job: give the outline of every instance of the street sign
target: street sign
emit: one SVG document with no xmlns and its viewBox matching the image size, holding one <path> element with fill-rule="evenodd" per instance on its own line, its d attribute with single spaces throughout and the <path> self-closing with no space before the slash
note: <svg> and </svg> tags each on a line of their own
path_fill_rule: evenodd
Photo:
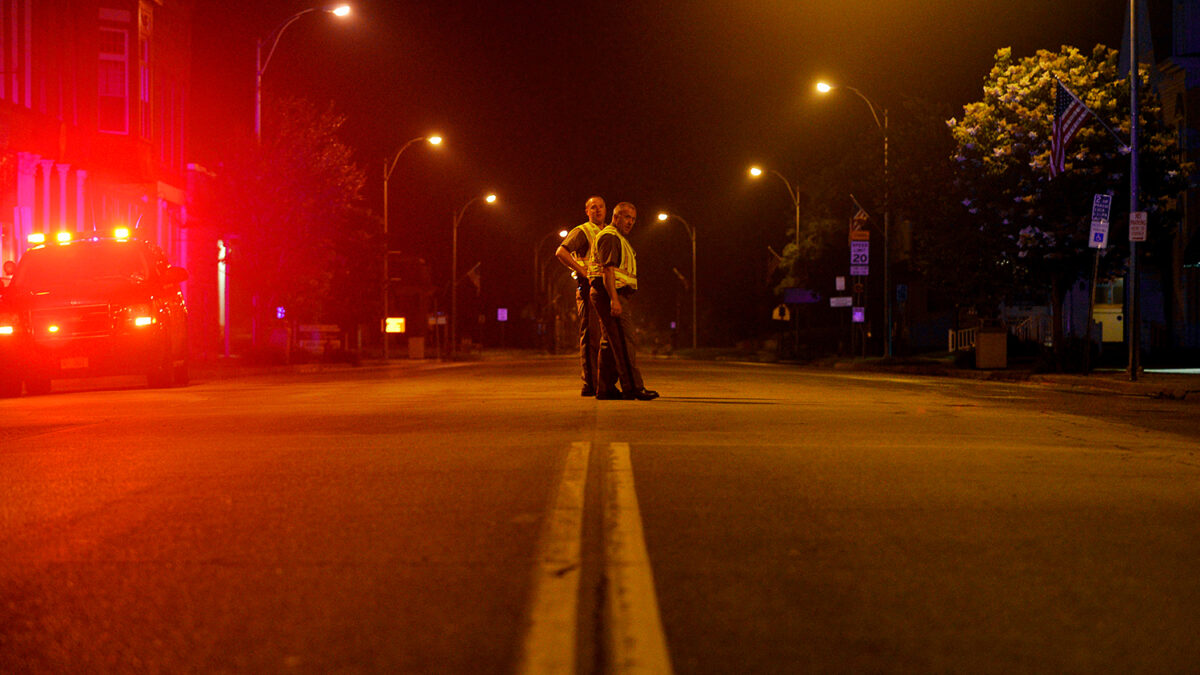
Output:
<svg viewBox="0 0 1200 675">
<path fill-rule="evenodd" d="M 870 230 L 850 230 L 850 241 L 869 241 L 870 235 Z"/>
<path fill-rule="evenodd" d="M 497 308 L 497 322 L 506 322 L 508 319 L 508 312 L 507 308 Z"/>
<path fill-rule="evenodd" d="M 831 307 L 851 307 L 853 304 L 853 298 L 849 296 L 838 296 L 829 298 Z"/>
<path fill-rule="evenodd" d="M 808 289 L 800 288 L 788 288 L 784 290 L 783 301 L 788 304 L 808 304 L 820 302 L 821 298 L 819 293 Z"/>
<path fill-rule="evenodd" d="M 863 241 L 852 241 L 850 244 L 850 251 L 851 255 L 850 260 L 850 265 L 869 265 L 869 250 L 870 246 L 869 242 Z"/>
<path fill-rule="evenodd" d="M 868 276 L 869 272 L 868 266 L 862 265 L 852 265 L 850 268 L 850 272 L 851 276 L 863 277 Z"/>
<path fill-rule="evenodd" d="M 406 317 L 386 317 L 384 324 L 384 333 L 406 333 Z"/>
<path fill-rule="evenodd" d="M 835 279 L 835 290 L 840 291 L 844 291 L 846 287 L 846 281 L 845 276 L 836 276 Z"/>
<path fill-rule="evenodd" d="M 852 319 L 853 323 L 865 323 L 865 307 L 856 306 L 852 308 Z"/>
<path fill-rule="evenodd" d="M 1091 225 L 1089 237 L 1089 248 L 1106 248 L 1112 197 L 1107 194 L 1095 194 L 1093 202 Z"/>
<path fill-rule="evenodd" d="M 1129 241 L 1134 242 L 1143 242 L 1147 240 L 1147 212 L 1143 211 L 1139 211 L 1130 213 L 1129 230 Z"/>
</svg>

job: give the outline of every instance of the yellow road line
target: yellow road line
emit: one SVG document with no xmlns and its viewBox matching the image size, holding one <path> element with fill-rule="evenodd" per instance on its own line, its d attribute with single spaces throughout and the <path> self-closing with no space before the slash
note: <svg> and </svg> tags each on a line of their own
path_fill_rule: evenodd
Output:
<svg viewBox="0 0 1200 675">
<path fill-rule="evenodd" d="M 672 671 L 657 602 L 652 572 L 645 543 L 643 528 L 634 485 L 629 443 L 610 443 L 605 481 L 604 514 L 605 567 L 608 581 L 607 600 L 611 672 L 620 675 L 669 675 Z"/>
<path fill-rule="evenodd" d="M 547 518 L 540 538 L 533 582 L 533 594 L 527 630 L 517 671 L 521 675 L 544 675 L 576 672 L 578 597 L 581 563 L 581 546 L 584 505 L 584 499 L 590 443 L 575 442 L 568 453 L 553 507 Z"/>
</svg>

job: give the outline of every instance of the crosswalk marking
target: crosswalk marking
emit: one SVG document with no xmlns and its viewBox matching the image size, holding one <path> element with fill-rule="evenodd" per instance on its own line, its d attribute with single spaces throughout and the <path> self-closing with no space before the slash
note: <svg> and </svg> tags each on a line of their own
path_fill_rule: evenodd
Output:
<svg viewBox="0 0 1200 675">
<path fill-rule="evenodd" d="M 645 543 L 642 522 L 635 491 L 629 443 L 611 443 L 606 470 L 604 509 L 605 563 L 608 586 L 609 647 L 613 673 L 625 675 L 666 675 L 672 672 L 670 660 L 657 603 L 652 571 Z"/>
</svg>

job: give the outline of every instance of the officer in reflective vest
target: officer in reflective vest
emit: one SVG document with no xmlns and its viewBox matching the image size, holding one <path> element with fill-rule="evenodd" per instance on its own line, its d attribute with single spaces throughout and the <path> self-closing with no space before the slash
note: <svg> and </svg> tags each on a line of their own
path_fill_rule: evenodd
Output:
<svg viewBox="0 0 1200 675">
<path fill-rule="evenodd" d="M 636 363 L 636 346 L 632 320 L 631 296 L 637 289 L 637 266 L 636 255 L 627 237 L 636 221 L 636 209 L 631 203 L 622 202 L 614 208 L 612 222 L 598 233 L 589 261 L 588 272 L 591 299 L 602 327 L 603 338 L 598 356 L 597 399 L 619 399 L 653 400 L 659 396 L 657 392 L 645 389 L 641 375 Z M 620 382 L 621 391 L 617 392 L 611 387 L 614 371 Z"/>
<path fill-rule="evenodd" d="M 584 203 L 588 221 L 572 229 L 556 251 L 556 258 L 571 271 L 577 283 L 576 294 L 576 304 L 579 323 L 579 340 L 582 387 L 581 396 L 594 396 L 596 392 L 595 378 L 597 354 L 600 344 L 600 330 L 589 296 L 587 261 L 594 247 L 596 237 L 603 227 L 606 214 L 606 205 L 602 197 L 592 196 Z"/>
</svg>

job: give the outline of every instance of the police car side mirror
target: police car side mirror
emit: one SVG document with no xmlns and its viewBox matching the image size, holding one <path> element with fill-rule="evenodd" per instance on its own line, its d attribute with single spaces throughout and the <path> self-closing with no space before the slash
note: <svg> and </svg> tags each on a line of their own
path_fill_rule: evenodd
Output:
<svg viewBox="0 0 1200 675">
<path fill-rule="evenodd" d="M 170 284 L 176 284 L 184 282 L 188 279 L 188 274 L 186 270 L 180 267 L 170 266 L 165 271 L 163 275 L 164 282 Z"/>
<path fill-rule="evenodd" d="M 5 276 L 11 276 L 15 273 L 16 267 L 16 262 L 10 260 L 3 263 L 3 272 Z"/>
</svg>

